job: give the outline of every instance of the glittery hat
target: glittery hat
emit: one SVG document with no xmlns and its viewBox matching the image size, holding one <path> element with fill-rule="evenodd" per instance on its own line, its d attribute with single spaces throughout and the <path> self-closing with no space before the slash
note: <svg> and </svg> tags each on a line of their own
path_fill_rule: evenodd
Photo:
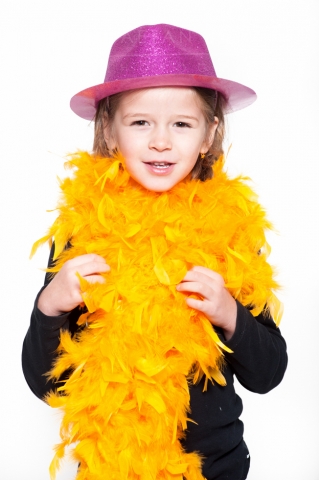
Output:
<svg viewBox="0 0 319 480">
<path fill-rule="evenodd" d="M 165 24 L 141 26 L 127 33 L 116 40 L 111 49 L 105 78 L 103 83 L 86 89 L 73 96 L 70 103 L 71 108 L 77 115 L 88 120 L 93 120 L 97 106 L 101 99 L 120 92 L 148 87 L 175 86 L 201 87 L 213 89 L 221 93 L 226 100 L 226 113 L 241 109 L 253 103 L 256 98 L 256 93 L 251 89 L 239 83 L 217 77 L 207 46 L 203 37 L 192 31 Z"/>
</svg>

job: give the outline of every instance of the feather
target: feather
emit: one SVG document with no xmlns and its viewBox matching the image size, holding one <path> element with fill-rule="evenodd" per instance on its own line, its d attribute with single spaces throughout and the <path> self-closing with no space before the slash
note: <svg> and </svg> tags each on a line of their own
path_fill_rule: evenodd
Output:
<svg viewBox="0 0 319 480">
<path fill-rule="evenodd" d="M 54 239 L 58 257 L 53 271 L 58 271 L 68 259 L 90 252 L 103 256 L 112 269 L 104 275 L 106 283 L 91 284 L 79 276 L 83 299 L 88 311 L 81 316 L 78 323 L 86 327 L 74 338 L 67 332 L 62 332 L 58 358 L 48 377 L 57 379 L 65 370 L 72 369 L 69 379 L 46 398 L 51 407 L 62 408 L 61 440 L 50 468 L 50 474 L 53 479 L 66 447 L 73 445 L 73 459 L 80 464 L 76 480 L 101 480 L 105 478 L 127 480 L 202 480 L 200 456 L 183 452 L 180 441 L 189 420 L 189 382 L 197 383 L 205 374 L 205 389 L 209 381 L 225 385 L 222 369 L 224 351 L 231 352 L 222 342 L 204 315 L 188 307 L 182 294 L 174 288 L 183 278 L 187 270 L 195 265 L 204 265 L 222 275 L 231 294 L 256 315 L 267 307 L 278 323 L 282 306 L 273 292 L 278 286 L 274 278 L 274 271 L 267 262 L 268 246 L 265 239 L 265 230 L 272 227 L 244 178 L 229 179 L 223 169 L 223 157 L 214 165 L 214 178 L 205 182 L 185 180 L 168 192 L 161 193 L 146 191 L 129 176 L 121 156 L 114 159 L 92 157 L 88 153 L 80 152 L 70 157 L 67 166 L 73 170 L 73 178 L 62 181 L 58 217 L 47 235 L 34 244 L 33 251 L 46 240 Z M 64 250 L 69 240 L 73 247 Z"/>
</svg>

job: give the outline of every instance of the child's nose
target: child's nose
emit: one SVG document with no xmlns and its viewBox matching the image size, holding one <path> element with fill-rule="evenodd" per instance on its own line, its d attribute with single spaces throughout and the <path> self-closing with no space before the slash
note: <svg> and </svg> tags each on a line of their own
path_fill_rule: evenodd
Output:
<svg viewBox="0 0 319 480">
<path fill-rule="evenodd" d="M 166 128 L 156 128 L 152 133 L 149 143 L 149 148 L 152 149 L 159 151 L 170 150 L 172 147 L 172 145 L 169 133 Z"/>
</svg>

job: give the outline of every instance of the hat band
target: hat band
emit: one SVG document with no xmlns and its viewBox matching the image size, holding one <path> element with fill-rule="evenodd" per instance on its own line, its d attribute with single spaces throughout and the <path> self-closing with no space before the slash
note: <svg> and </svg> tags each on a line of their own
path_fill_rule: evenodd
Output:
<svg viewBox="0 0 319 480">
<path fill-rule="evenodd" d="M 129 55 L 114 56 L 110 58 L 104 82 L 108 82 L 130 78 L 152 77 L 159 75 L 170 75 L 174 74 L 199 75 L 217 77 L 209 55 L 210 54 L 202 53 L 187 55 L 188 54 L 163 55 Z"/>
</svg>

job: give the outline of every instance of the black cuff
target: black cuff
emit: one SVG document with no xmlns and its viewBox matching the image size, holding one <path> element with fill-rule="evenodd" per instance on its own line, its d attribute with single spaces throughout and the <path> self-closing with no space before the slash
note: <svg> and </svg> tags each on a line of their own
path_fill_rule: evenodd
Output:
<svg viewBox="0 0 319 480">
<path fill-rule="evenodd" d="M 245 334 L 246 329 L 247 325 L 248 317 L 250 314 L 248 310 L 239 302 L 236 299 L 237 309 L 236 328 L 231 338 L 227 342 L 224 338 L 223 343 L 232 350 L 233 350 L 239 345 Z"/>
</svg>

